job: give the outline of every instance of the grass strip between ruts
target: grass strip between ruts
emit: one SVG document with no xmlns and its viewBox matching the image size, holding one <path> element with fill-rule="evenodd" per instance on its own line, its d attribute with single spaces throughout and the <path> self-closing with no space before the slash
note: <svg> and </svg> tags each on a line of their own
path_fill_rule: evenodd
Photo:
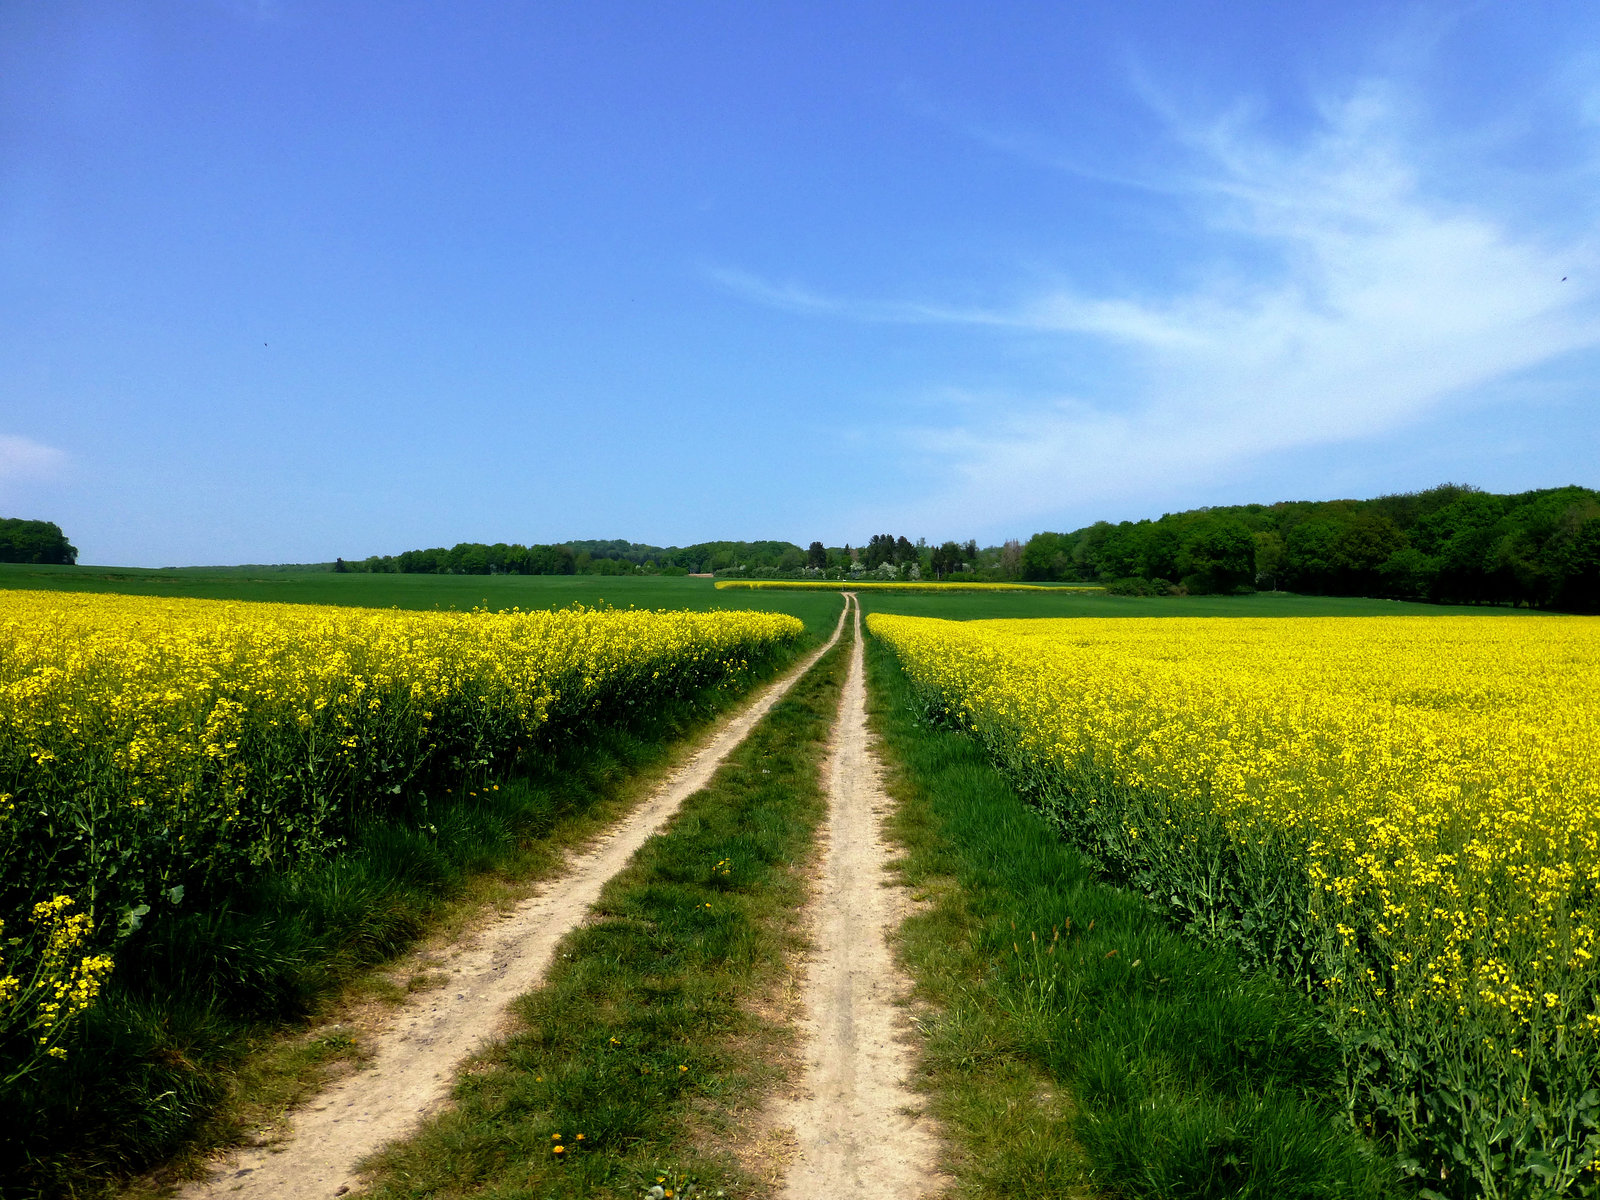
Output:
<svg viewBox="0 0 1600 1200">
<path fill-rule="evenodd" d="M 203 1169 L 208 1150 L 252 1139 L 341 1066 L 369 1053 L 360 1023 L 348 1024 L 346 1013 L 399 1003 L 427 977 L 397 986 L 385 965 L 426 936 L 441 936 L 491 907 L 516 901 L 530 884 L 560 868 L 565 848 L 585 842 L 626 812 L 715 718 L 749 698 L 715 688 L 675 706 L 641 714 L 630 728 L 602 727 L 539 758 L 528 773 L 472 782 L 416 813 L 361 825 L 341 855 L 290 873 L 270 875 L 235 903 L 170 919 L 124 950 L 118 974 L 89 1015 L 71 1056 L 24 1110 L 0 1113 L 0 1196 L 17 1198 L 111 1195 L 129 1175 L 161 1165 L 133 1189 L 141 1196 Z M 795 661 L 774 661 L 750 682 L 759 687 Z"/>
<path fill-rule="evenodd" d="M 523 1197 L 642 1196 L 654 1185 L 677 1196 L 762 1195 L 764 1186 L 730 1148 L 779 1077 L 796 1035 L 789 1024 L 760 1015 L 804 940 L 799 911 L 805 896 L 804 871 L 825 806 L 819 768 L 848 667 L 849 632 L 768 715 L 704 788 L 606 887 L 589 922 L 562 941 L 546 985 L 518 1002 L 521 1030 L 471 1063 L 456 1089 L 454 1106 L 405 1143 L 376 1157 L 372 1194 L 381 1197 Z"/>
<path fill-rule="evenodd" d="M 1402 1195 L 1391 1168 L 1349 1128 L 1337 1096 L 1338 1056 L 1307 1002 L 1264 976 L 1246 977 L 1229 957 L 1180 937 L 1134 893 L 1102 883 L 1092 862 L 1059 839 L 992 766 L 976 740 L 929 722 L 889 648 L 870 638 L 867 647 L 873 725 L 882 742 L 896 813 L 889 831 L 906 851 L 898 866 L 920 906 L 901 929 L 900 948 L 924 1011 L 923 1079 L 947 1138 L 960 1194 L 978 1197 L 1081 1197 L 1106 1193 L 1139 1198 L 1356 1198 Z"/>
</svg>

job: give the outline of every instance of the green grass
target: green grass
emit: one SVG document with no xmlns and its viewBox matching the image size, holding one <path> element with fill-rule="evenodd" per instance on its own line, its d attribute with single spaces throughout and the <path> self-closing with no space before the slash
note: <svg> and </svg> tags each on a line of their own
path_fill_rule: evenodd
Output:
<svg viewBox="0 0 1600 1200">
<path fill-rule="evenodd" d="M 818 642 L 830 634 L 840 609 L 837 594 L 717 592 L 711 579 L 657 576 L 467 576 L 213 570 L 194 568 L 152 570 L 87 566 L 62 567 L 0 563 L 0 589 L 32 589 L 412 609 L 546 609 L 572 605 L 707 610 L 715 609 L 779 611 L 798 616 Z"/>
<path fill-rule="evenodd" d="M 897 811 L 891 833 L 907 849 L 900 868 L 922 906 L 901 929 L 901 950 L 925 1005 L 925 1082 L 950 1141 L 961 1194 L 974 1197 L 1077 1197 L 1105 1193 L 1154 1200 L 1201 1198 L 1356 1198 L 1403 1195 L 1385 1161 L 1351 1132 L 1339 1101 L 1339 1053 L 1305 1000 L 1263 976 L 1246 976 L 1229 956 L 1184 940 L 1134 893 L 1101 882 L 1092 863 L 1060 840 L 991 765 L 975 740 L 927 723 L 890 650 L 874 640 L 868 644 L 873 724 L 883 739 Z"/>
<path fill-rule="evenodd" d="M 66 1063 L 0 1112 L 0 1196 L 96 1196 L 116 1190 L 117 1180 L 165 1162 L 164 1178 L 191 1172 L 207 1148 L 236 1142 L 318 1085 L 329 1065 L 363 1055 L 361 1041 L 327 1025 L 348 1010 L 403 997 L 373 966 L 390 960 L 426 934 L 447 931 L 488 906 L 513 899 L 559 866 L 562 848 L 584 840 L 616 818 L 680 756 L 688 738 L 741 699 L 711 690 L 692 702 L 643 715 L 632 727 L 603 729 L 557 750 L 522 777 L 472 783 L 444 802 L 359 827 L 345 853 L 290 874 L 273 875 L 234 900 L 157 924 L 119 950 L 117 972 L 88 1015 Z"/>
<path fill-rule="evenodd" d="M 1499 606 L 1448 606 L 1354 597 L 1322 597 L 1268 591 L 1247 596 L 1134 597 L 1060 590 L 1045 592 L 1000 593 L 896 594 L 862 591 L 863 612 L 935 617 L 957 620 L 1062 617 L 1291 617 L 1437 615 L 1546 615 L 1537 611 Z"/>
<path fill-rule="evenodd" d="M 543 609 L 575 604 L 687 609 L 755 609 L 790 613 L 804 621 L 815 644 L 827 637 L 838 614 L 835 590 L 715 588 L 713 580 L 682 577 L 372 575 L 347 573 L 207 568 L 158 569 L 0 564 L 0 589 L 17 588 L 418 609 Z M 862 589 L 863 611 L 960 619 L 1056 617 L 1224 616 L 1529 615 L 1531 610 L 1492 606 L 1443 606 L 1361 598 L 1268 593 L 1239 597 L 1126 597 L 1056 588 L 1023 592 L 892 593 Z"/>
<path fill-rule="evenodd" d="M 704 790 L 691 797 L 667 830 L 644 846 L 629 867 L 607 885 L 590 922 L 563 940 L 546 986 L 519 1002 L 523 1029 L 470 1066 L 455 1090 L 455 1107 L 402 1146 L 382 1154 L 373 1195 L 386 1198 L 642 1196 L 658 1179 L 679 1194 L 695 1183 L 705 1196 L 767 1194 L 734 1150 L 793 1043 L 790 1025 L 759 1014 L 778 989 L 802 936 L 797 913 L 805 895 L 803 873 L 825 805 L 818 768 L 848 665 L 848 635 L 761 723 Z"/>
</svg>

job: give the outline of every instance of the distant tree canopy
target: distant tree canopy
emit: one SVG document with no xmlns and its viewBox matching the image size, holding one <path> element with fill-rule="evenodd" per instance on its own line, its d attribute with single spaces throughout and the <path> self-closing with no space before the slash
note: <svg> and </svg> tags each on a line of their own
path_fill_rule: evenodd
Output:
<svg viewBox="0 0 1600 1200">
<path fill-rule="evenodd" d="M 610 541 L 574 541 L 556 545 L 458 543 L 455 547 L 411 550 L 395 556 L 377 556 L 347 564 L 351 571 L 383 573 L 569 575 L 573 574 L 624 575 L 652 572 L 676 574 L 738 570 L 756 574 L 798 571 L 806 565 L 807 553 L 793 543 L 778 541 L 744 542 L 709 542 L 686 547 L 661 547 L 616 540 Z"/>
<path fill-rule="evenodd" d="M 15 563 L 71 565 L 76 563 L 77 550 L 66 538 L 59 526 L 52 522 L 14 518 L 0 518 L 0 562 Z"/>
<path fill-rule="evenodd" d="M 861 552 L 860 561 L 866 569 L 873 570 L 886 563 L 896 566 L 920 563 L 920 550 L 905 537 L 886 534 L 873 535 Z"/>
<path fill-rule="evenodd" d="M 1151 585 L 1156 590 L 1177 583 L 1193 594 L 1265 587 L 1329 595 L 1363 595 L 1457 603 L 1497 602 L 1591 612 L 1600 611 L 1600 492 L 1576 486 L 1501 495 L 1451 483 L 1429 490 L 1361 501 L 1295 502 L 1200 509 L 1137 522 L 1098 523 L 1069 533 L 1039 532 L 1021 550 L 1021 574 L 1030 579 Z"/>
<path fill-rule="evenodd" d="M 576 557 L 568 547 L 539 545 L 460 543 L 450 549 L 440 548 L 407 551 L 397 556 L 374 556 L 361 561 L 345 564 L 350 571 L 375 573 L 442 574 L 510 574 L 531 575 L 574 574 Z"/>
<path fill-rule="evenodd" d="M 859 550 L 812 541 L 805 549 L 786 541 L 714 541 L 682 547 L 662 547 L 619 540 L 572 541 L 556 545 L 534 545 L 461 543 L 451 548 L 414 549 L 395 556 L 375 556 L 362 561 L 339 560 L 345 570 L 363 572 L 466 574 L 592 574 L 596 575 L 733 573 L 749 577 L 796 577 L 824 573 L 839 579 L 856 570 L 876 570 L 887 564 L 916 578 L 932 574 L 940 578 L 959 572 L 1008 572 L 1005 577 L 1016 577 L 1021 557 L 1021 547 L 1011 542 L 1008 550 L 981 551 L 974 540 L 931 547 L 923 540 L 880 533 Z"/>
<path fill-rule="evenodd" d="M 975 541 L 970 540 L 964 544 L 959 544 L 953 541 L 946 541 L 932 550 L 929 556 L 929 567 L 935 579 L 947 579 L 951 574 L 972 570 L 979 560 L 979 551 Z"/>
<path fill-rule="evenodd" d="M 662 547 L 619 540 L 529 546 L 471 543 L 350 562 L 350 570 L 470 574 L 541 574 L 732 573 L 757 578 L 826 573 L 835 578 L 862 571 L 906 578 L 967 577 L 1101 583 L 1119 591 L 1225 593 L 1264 588 L 1333 595 L 1360 595 L 1453 603 L 1508 603 L 1600 613 L 1600 492 L 1574 486 L 1503 496 L 1448 483 L 1430 490 L 1366 500 L 1303 501 L 1198 509 L 1135 522 L 1101 522 L 1067 533 L 1039 532 L 1027 541 L 980 549 L 974 541 L 938 544 L 882 533 L 857 549 L 776 541 L 712 541 L 684 547 Z"/>
</svg>

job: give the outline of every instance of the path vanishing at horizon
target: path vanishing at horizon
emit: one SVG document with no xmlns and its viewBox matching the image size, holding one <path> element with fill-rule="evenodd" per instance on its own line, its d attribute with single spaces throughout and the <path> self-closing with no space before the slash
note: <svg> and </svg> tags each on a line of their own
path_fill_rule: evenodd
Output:
<svg viewBox="0 0 1600 1200">
<path fill-rule="evenodd" d="M 449 982 L 404 1004 L 375 1036 L 365 1065 L 321 1091 L 288 1117 L 287 1130 L 270 1143 L 233 1150 L 178 1194 L 185 1200 L 326 1200 L 362 1187 L 357 1164 L 391 1142 L 405 1138 L 447 1103 L 461 1065 L 507 1030 L 511 1002 L 540 986 L 560 941 L 583 921 L 603 888 L 712 776 L 777 702 L 838 642 L 852 613 L 855 633 L 849 674 L 830 741 L 826 774 L 828 817 L 809 909 L 812 937 L 802 994 L 804 1073 L 792 1098 L 776 1108 L 774 1118 L 793 1128 L 797 1152 L 783 1193 L 796 1196 L 926 1195 L 936 1191 L 937 1144 L 927 1120 L 906 1115 L 920 1106 L 909 1085 L 913 1052 L 904 1040 L 900 1000 L 905 990 L 887 940 L 899 921 L 898 889 L 888 886 L 881 816 L 888 809 L 868 731 L 859 602 L 849 592 L 831 639 L 724 723 L 641 803 L 523 902 L 460 943 L 444 966 Z"/>
<path fill-rule="evenodd" d="M 828 805 L 820 864 L 809 906 L 813 941 L 802 987 L 805 1066 L 800 1097 L 779 1110 L 778 1122 L 793 1126 L 797 1151 L 784 1194 L 796 1200 L 830 1197 L 930 1196 L 942 1192 L 945 1181 L 937 1177 L 938 1142 L 930 1120 L 919 1114 L 925 1103 L 910 1085 L 914 1055 L 905 1038 L 904 998 L 909 987 L 895 963 L 890 939 L 903 917 L 904 890 L 894 885 L 887 866 L 892 855 L 882 825 L 893 804 L 881 784 L 881 771 L 867 717 L 863 635 L 858 597 L 848 593 L 847 605 L 855 612 L 849 672 L 830 742 L 826 774 Z"/>
</svg>

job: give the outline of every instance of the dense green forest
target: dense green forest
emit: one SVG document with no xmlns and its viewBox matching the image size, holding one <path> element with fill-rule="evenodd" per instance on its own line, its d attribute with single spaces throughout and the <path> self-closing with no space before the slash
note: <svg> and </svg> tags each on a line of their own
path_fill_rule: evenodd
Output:
<svg viewBox="0 0 1600 1200">
<path fill-rule="evenodd" d="M 1139 521 L 1099 522 L 1067 533 L 1039 532 L 1026 542 L 990 547 L 877 534 L 856 549 L 812 543 L 807 549 L 786 541 L 713 541 L 682 547 L 662 547 L 620 540 L 534 545 L 466 543 L 337 565 L 335 569 L 381 572 L 472 574 L 651 574 L 712 573 L 767 577 L 878 575 L 888 578 L 972 578 L 1102 583 L 1113 591 L 1137 594 L 1223 594 L 1263 589 L 1335 596 L 1367 596 L 1450 603 L 1502 603 L 1588 612 L 1600 611 L 1600 492 L 1574 486 L 1503 495 L 1448 483 L 1429 490 L 1360 500 L 1298 501 L 1196 509 Z"/>
<path fill-rule="evenodd" d="M 342 558 L 332 568 L 337 571 L 384 573 L 469 574 L 594 574 L 598 575 L 711 573 L 783 578 L 818 574 L 834 577 L 866 571 L 897 578 L 942 578 L 979 569 L 982 554 L 974 541 L 929 546 L 925 541 L 883 534 L 873 536 L 862 548 L 828 547 L 815 540 L 806 549 L 787 541 L 712 541 L 684 547 L 662 547 L 622 540 L 572 541 L 556 545 L 458 543 L 455 547 L 408 551 L 396 556 L 377 556 L 347 564 Z M 1014 566 L 1020 559 L 1020 549 L 1008 561 Z"/>
<path fill-rule="evenodd" d="M 642 573 L 685 574 L 737 570 L 760 574 L 799 572 L 806 564 L 808 554 L 798 546 L 785 541 L 714 541 L 683 547 L 661 547 L 619 540 L 589 540 L 550 545 L 460 543 L 450 549 L 440 548 L 408 551 L 396 556 L 377 556 L 347 564 L 340 560 L 334 569 L 363 572 L 467 574 L 569 574 L 623 575 Z"/>
<path fill-rule="evenodd" d="M 340 558 L 333 566 L 334 571 L 393 574 L 469 574 L 571 575 L 575 573 L 575 555 L 565 546 L 539 545 L 460 543 L 453 547 L 410 550 L 395 556 L 373 556 L 355 563 L 346 563 Z"/>
<path fill-rule="evenodd" d="M 1020 569 L 1026 579 L 1103 582 L 1118 590 L 1149 593 L 1181 590 L 1194 595 L 1266 588 L 1325 595 L 1360 595 L 1457 603 L 1507 603 L 1588 612 L 1600 611 L 1600 493 L 1577 485 L 1504 496 L 1449 483 L 1427 491 L 1383 496 L 1371 500 L 1301 501 L 1198 509 L 1135 522 L 1101 522 L 1067 533 L 1039 532 L 1023 547 Z"/>
<path fill-rule="evenodd" d="M 1579 612 L 1600 612 L 1600 492 L 1575 485 L 1513 494 L 1492 494 L 1468 485 L 1446 484 L 1429 490 L 1360 500 L 1295 501 L 1195 509 L 1139 521 L 1099 522 L 1067 533 L 1039 532 L 1028 540 L 980 549 L 975 542 L 937 544 L 890 534 L 876 534 L 858 548 L 775 541 L 713 541 L 668 548 L 623 540 L 592 540 L 540 545 L 466 543 L 332 564 L 335 571 L 422 574 L 613 575 L 711 573 L 759 578 L 838 577 L 1021 579 L 1105 584 L 1111 591 L 1136 594 L 1222 594 L 1259 590 L 1441 602 L 1514 604 Z M 78 553 L 54 522 L 0 518 L 0 562 L 74 564 Z"/>
<path fill-rule="evenodd" d="M 0 562 L 9 563 L 52 564 L 70 565 L 76 563 L 77 549 L 70 544 L 60 528 L 53 522 L 12 518 L 0 518 Z"/>
</svg>

